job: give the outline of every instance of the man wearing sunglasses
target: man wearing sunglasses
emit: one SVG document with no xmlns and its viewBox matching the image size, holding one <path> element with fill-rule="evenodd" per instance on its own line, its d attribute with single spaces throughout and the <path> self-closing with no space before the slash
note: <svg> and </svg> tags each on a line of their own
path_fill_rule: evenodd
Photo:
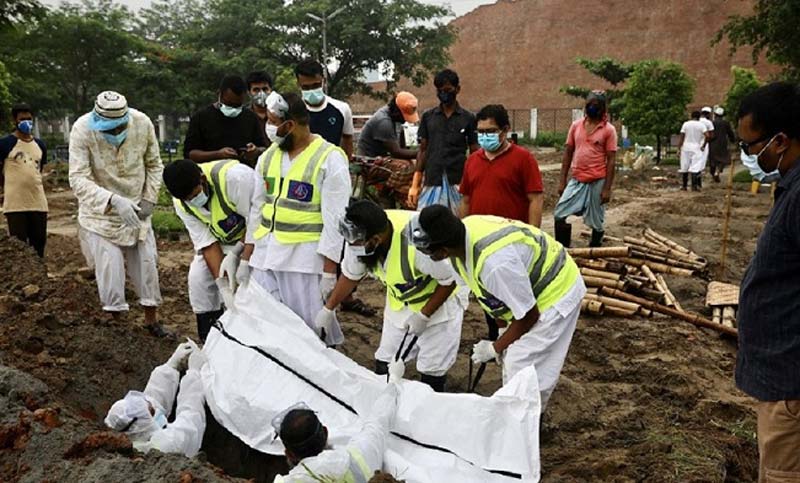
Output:
<svg viewBox="0 0 800 483">
<path fill-rule="evenodd" d="M 762 87 L 743 99 L 739 108 L 737 129 L 740 140 L 739 146 L 746 155 L 756 155 L 759 169 L 778 178 L 774 204 L 756 245 L 756 251 L 742 280 L 738 316 L 738 350 L 735 382 L 739 388 L 757 400 L 757 434 L 760 457 L 759 482 L 800 481 L 800 375 L 800 277 L 800 170 L 797 165 L 800 154 L 800 91 L 795 84 L 780 82 Z"/>
<path fill-rule="evenodd" d="M 126 271 L 144 309 L 145 325 L 152 334 L 161 337 L 172 335 L 157 321 L 157 306 L 161 304 L 155 236 L 150 222 L 162 180 L 163 165 L 153 124 L 145 114 L 128 107 L 125 97 L 114 91 L 104 91 L 97 96 L 93 110 L 79 118 L 72 127 L 69 145 L 69 182 L 79 204 L 78 221 L 82 248 L 89 266 L 94 266 L 99 294 L 103 309 L 116 316 L 129 310 L 125 294 Z"/>
<path fill-rule="evenodd" d="M 543 411 L 556 384 L 570 345 L 580 311 L 581 302 L 586 290 L 578 268 L 563 246 L 538 228 L 513 220 L 493 216 L 475 215 L 460 220 L 445 207 L 436 205 L 421 210 L 418 226 L 411 240 L 418 250 L 428 255 L 435 261 L 450 258 L 456 275 L 469 287 L 485 312 L 509 325 L 496 341 L 482 340 L 473 346 L 472 361 L 477 364 L 495 360 L 503 365 L 503 384 L 524 368 L 534 365 L 537 373 Z"/>
<path fill-rule="evenodd" d="M 414 211 L 384 210 L 372 201 L 362 200 L 350 204 L 338 227 L 347 242 L 342 266 L 342 274 L 325 305 L 318 314 L 316 320 L 316 326 L 330 326 L 333 322 L 334 310 L 368 273 L 374 274 L 387 288 L 381 343 L 375 354 L 376 374 L 386 374 L 390 364 L 400 351 L 400 361 L 417 359 L 417 368 L 421 375 L 421 380 L 440 393 L 444 391 L 447 372 L 455 362 L 459 346 L 463 316 L 468 303 L 465 293 L 460 297 L 454 295 L 455 279 L 447 261 L 435 263 L 425 256 L 419 256 L 410 239 L 418 214 Z"/>
</svg>

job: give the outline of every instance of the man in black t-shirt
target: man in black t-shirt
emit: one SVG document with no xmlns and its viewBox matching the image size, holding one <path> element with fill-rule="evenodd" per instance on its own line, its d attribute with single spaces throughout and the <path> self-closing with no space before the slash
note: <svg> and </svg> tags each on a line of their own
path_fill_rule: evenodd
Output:
<svg viewBox="0 0 800 483">
<path fill-rule="evenodd" d="M 184 143 L 184 157 L 200 163 L 224 159 L 237 159 L 252 167 L 260 154 L 264 151 L 266 142 L 257 117 L 251 110 L 243 108 L 247 93 L 246 82 L 240 76 L 226 76 L 220 84 L 218 101 L 196 112 L 191 119 Z"/>
</svg>

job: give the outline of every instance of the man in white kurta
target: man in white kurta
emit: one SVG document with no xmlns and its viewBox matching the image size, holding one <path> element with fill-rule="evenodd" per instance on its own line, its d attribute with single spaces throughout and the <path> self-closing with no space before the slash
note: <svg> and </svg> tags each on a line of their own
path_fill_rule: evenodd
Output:
<svg viewBox="0 0 800 483">
<path fill-rule="evenodd" d="M 130 309 L 125 297 L 125 279 L 126 271 L 144 309 L 146 326 L 151 333 L 158 336 L 171 336 L 157 321 L 157 307 L 161 302 L 157 266 L 156 244 L 151 222 L 151 216 L 158 197 L 163 167 L 153 123 L 145 114 L 128 107 L 125 97 L 115 92 L 107 91 L 98 95 L 93 110 L 79 118 L 72 127 L 69 145 L 69 181 L 79 205 L 78 222 L 82 249 L 89 265 L 94 266 L 100 299 L 104 310 L 116 315 Z"/>
<path fill-rule="evenodd" d="M 274 146 L 261 155 L 255 168 L 253 198 L 248 225 L 248 238 L 254 238 L 255 248 L 249 262 L 254 280 L 303 319 L 308 326 L 320 334 L 313 320 L 336 283 L 336 269 L 341 257 L 344 240 L 337 230 L 338 220 L 343 216 L 352 191 L 347 158 L 340 148 L 330 145 L 309 130 L 309 115 L 302 98 L 294 94 L 282 96 L 273 91 L 267 102 L 269 123 L 266 130 Z M 293 206 L 302 205 L 301 213 L 314 213 L 323 222 L 314 224 L 318 231 L 311 241 L 291 241 L 291 231 L 281 231 L 282 204 Z M 291 179 L 290 172 L 297 161 L 309 157 L 318 150 L 325 154 L 318 161 L 314 180 L 308 183 Z M 327 345 L 338 345 L 345 341 L 337 320 L 324 336 Z M 274 194 L 268 194 L 268 186 L 275 190 Z M 292 223 L 292 216 L 283 219 Z M 267 205 L 268 197 L 272 199 L 272 204 Z M 270 210 L 274 210 L 274 215 L 269 215 Z"/>
<path fill-rule="evenodd" d="M 249 279 L 249 266 L 246 261 L 253 251 L 252 241 L 246 238 L 246 221 L 249 216 L 253 187 L 253 169 L 235 160 L 218 160 L 199 165 L 190 160 L 179 160 L 167 165 L 164 174 L 164 182 L 173 198 L 175 210 L 185 226 L 192 241 L 195 255 L 189 269 L 188 278 L 189 300 L 197 319 L 197 328 L 200 339 L 204 342 L 211 327 L 222 314 L 222 303 L 228 309 L 233 308 L 233 296 L 239 284 L 245 285 Z"/>
</svg>

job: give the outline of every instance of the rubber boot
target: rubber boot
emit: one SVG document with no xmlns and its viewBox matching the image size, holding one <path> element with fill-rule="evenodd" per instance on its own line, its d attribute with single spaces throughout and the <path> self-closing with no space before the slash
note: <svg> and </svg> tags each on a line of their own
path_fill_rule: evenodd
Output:
<svg viewBox="0 0 800 483">
<path fill-rule="evenodd" d="M 436 392 L 444 392 L 447 377 L 446 374 L 441 376 L 433 376 L 425 374 L 421 374 L 420 381 L 428 385 Z"/>
<path fill-rule="evenodd" d="M 757 194 L 759 191 L 761 184 L 759 181 L 754 180 L 751 182 L 751 186 L 750 190 L 751 194 Z"/>
<path fill-rule="evenodd" d="M 687 191 L 687 187 L 689 178 L 689 173 L 681 173 L 682 177 L 682 186 L 681 190 L 683 191 Z"/>
<path fill-rule="evenodd" d="M 696 174 L 697 178 L 697 184 L 698 190 L 702 189 L 702 186 L 703 172 L 700 172 Z"/>
<path fill-rule="evenodd" d="M 557 241 L 566 248 L 569 248 L 571 245 L 571 224 L 566 223 L 566 219 L 556 219 L 554 227 L 556 241 Z"/>
<path fill-rule="evenodd" d="M 201 341 L 204 343 L 213 325 L 225 311 L 220 310 L 196 314 L 198 335 Z"/>
<path fill-rule="evenodd" d="M 604 235 L 604 231 L 593 230 L 592 231 L 589 247 L 601 247 L 602 245 Z"/>
<path fill-rule="evenodd" d="M 376 359 L 375 362 L 375 373 L 379 375 L 384 375 L 388 374 L 388 362 L 381 361 Z"/>
<path fill-rule="evenodd" d="M 699 191 L 699 177 L 697 173 L 691 173 L 691 190 L 694 192 Z"/>
</svg>

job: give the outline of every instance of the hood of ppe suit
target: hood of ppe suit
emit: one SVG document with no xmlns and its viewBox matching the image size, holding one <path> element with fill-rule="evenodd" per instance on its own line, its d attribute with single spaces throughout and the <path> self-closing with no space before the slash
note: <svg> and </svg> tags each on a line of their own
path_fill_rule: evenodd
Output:
<svg viewBox="0 0 800 483">
<path fill-rule="evenodd" d="M 112 405 L 104 421 L 109 428 L 120 431 L 128 427 L 125 432 L 131 440 L 140 441 L 149 439 L 154 432 L 159 429 L 149 408 L 151 405 L 156 413 L 164 411 L 160 404 L 152 398 L 139 391 L 129 391 L 123 399 L 116 402 Z"/>
<path fill-rule="evenodd" d="M 290 471 L 289 475 L 283 478 L 285 483 L 317 483 L 319 480 L 312 477 L 312 474 L 324 477 L 340 478 L 348 471 L 350 462 L 350 456 L 346 449 L 340 449 L 336 450 L 326 450 L 316 456 L 304 459 Z"/>
</svg>

